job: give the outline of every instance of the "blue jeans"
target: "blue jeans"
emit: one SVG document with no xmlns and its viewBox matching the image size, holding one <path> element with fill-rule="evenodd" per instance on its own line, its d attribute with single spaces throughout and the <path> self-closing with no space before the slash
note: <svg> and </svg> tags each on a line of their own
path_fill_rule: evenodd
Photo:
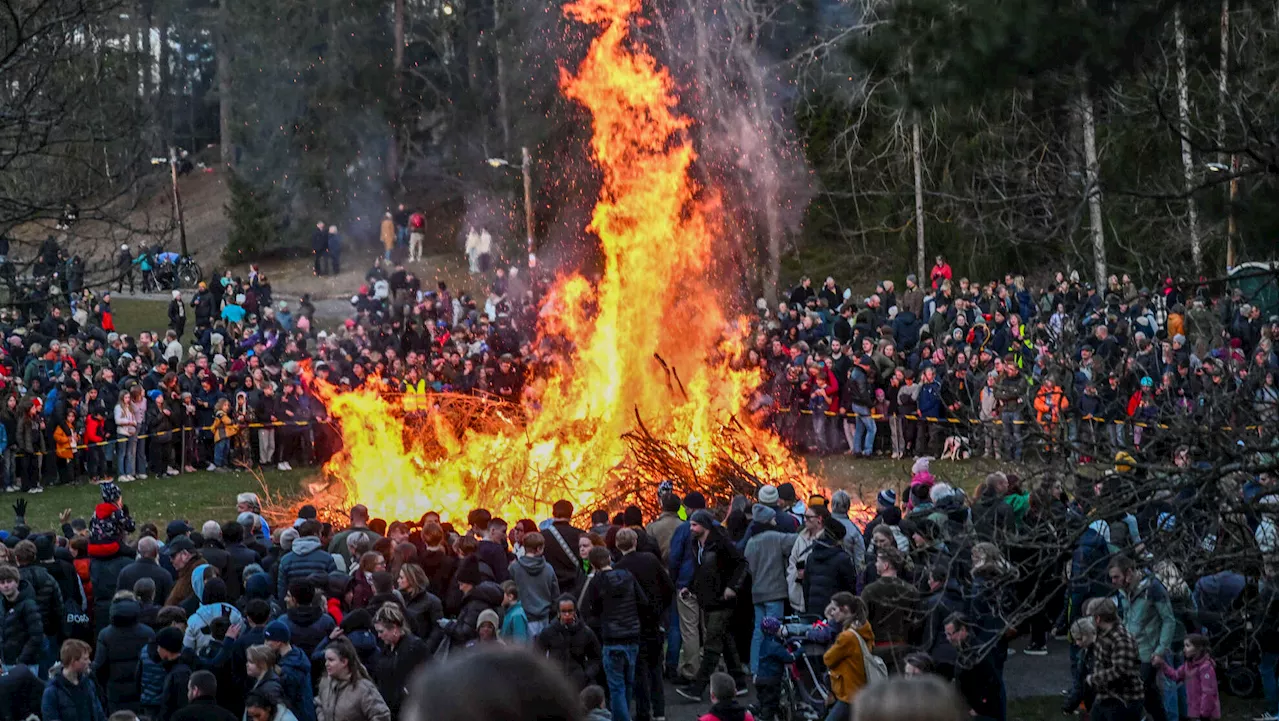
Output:
<svg viewBox="0 0 1280 721">
<path fill-rule="evenodd" d="M 1021 413 L 1016 411 L 1005 411 L 1000 414 L 1003 430 L 1006 460 L 1022 460 L 1022 430 L 1018 424 L 1022 419 Z"/>
<path fill-rule="evenodd" d="M 851 408 L 852 412 L 856 414 L 856 419 L 853 440 L 853 452 L 867 456 L 872 455 L 874 442 L 877 431 L 876 424 L 868 407 L 854 404 Z"/>
<path fill-rule="evenodd" d="M 610 698 L 610 709 L 613 721 L 630 721 L 630 706 L 634 692 L 636 665 L 639 648 L 637 644 L 619 645 L 606 643 L 602 650 L 602 660 Z"/>
<path fill-rule="evenodd" d="M 1259 661 L 1259 670 L 1261 674 L 1264 697 L 1267 705 L 1266 711 L 1273 713 L 1277 712 L 1278 705 L 1277 688 L 1277 654 L 1263 652 Z"/>
<path fill-rule="evenodd" d="M 771 617 L 781 620 L 784 614 L 784 601 L 780 600 L 754 604 L 754 618 L 755 622 L 751 639 L 749 667 L 753 676 L 758 672 L 759 654 L 763 636 L 761 628 L 761 623 L 765 617 Z"/>
<path fill-rule="evenodd" d="M 678 611 L 674 601 L 669 609 L 666 630 L 666 655 L 665 664 L 667 669 L 672 673 L 676 673 L 679 666 L 679 659 L 682 642 Z"/>
<path fill-rule="evenodd" d="M 1186 686 L 1182 684 L 1165 677 L 1162 686 L 1163 705 L 1168 719 L 1179 719 L 1186 715 L 1179 710 L 1186 708 Z M 1164 657 L 1166 664 L 1173 668 L 1181 666 L 1183 662 L 1183 655 L 1179 652 L 1165 652 Z"/>
<path fill-rule="evenodd" d="M 138 439 L 134 435 L 133 437 L 121 437 L 118 442 L 118 452 L 116 457 L 117 465 L 117 475 L 134 475 L 136 470 L 136 458 Z"/>
<path fill-rule="evenodd" d="M 218 441 L 214 444 L 214 465 L 218 467 L 226 467 L 227 465 L 230 448 L 230 439 L 226 439 Z"/>
<path fill-rule="evenodd" d="M 837 700 L 830 708 L 824 721 L 848 721 L 851 715 L 851 708 L 849 704 L 841 700 Z"/>
</svg>

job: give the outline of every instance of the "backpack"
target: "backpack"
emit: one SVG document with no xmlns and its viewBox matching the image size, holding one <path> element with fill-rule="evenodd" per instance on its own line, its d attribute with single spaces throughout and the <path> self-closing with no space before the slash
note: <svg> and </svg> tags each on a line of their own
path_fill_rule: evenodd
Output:
<svg viewBox="0 0 1280 721">
<path fill-rule="evenodd" d="M 887 667 L 883 659 L 873 654 L 861 636 L 855 631 L 851 631 L 858 643 L 862 653 L 864 675 L 866 679 L 866 686 L 870 686 L 874 683 L 887 679 L 889 675 Z"/>
</svg>

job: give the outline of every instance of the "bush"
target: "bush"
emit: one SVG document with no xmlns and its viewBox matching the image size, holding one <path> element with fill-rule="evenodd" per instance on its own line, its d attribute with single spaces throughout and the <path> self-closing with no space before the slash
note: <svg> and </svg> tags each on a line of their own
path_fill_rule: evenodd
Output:
<svg viewBox="0 0 1280 721">
<path fill-rule="evenodd" d="M 232 172 L 229 177 L 230 202 L 227 211 L 230 222 L 229 238 L 224 253 L 224 260 L 229 263 L 243 262 L 256 258 L 264 249 L 274 246 L 276 229 L 269 207 L 268 199 L 248 182 Z"/>
</svg>

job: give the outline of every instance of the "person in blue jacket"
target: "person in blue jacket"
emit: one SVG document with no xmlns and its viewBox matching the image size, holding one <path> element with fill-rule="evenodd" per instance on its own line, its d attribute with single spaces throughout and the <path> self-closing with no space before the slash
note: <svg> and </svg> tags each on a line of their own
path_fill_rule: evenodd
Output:
<svg viewBox="0 0 1280 721">
<path fill-rule="evenodd" d="M 60 653 L 61 669 L 54 675 L 46 686 L 42 697 L 41 714 L 43 721 L 106 721 L 107 717 L 93 680 L 88 672 L 91 664 L 91 647 L 86 643 L 76 639 L 69 639 L 63 643 Z"/>
<path fill-rule="evenodd" d="M 689 521 L 685 520 L 674 530 L 669 551 L 668 568 L 677 592 L 674 608 L 676 616 L 668 629 L 679 629 L 679 653 L 675 668 L 668 669 L 681 677 L 691 679 L 697 671 L 701 658 L 700 610 L 697 601 L 689 587 L 692 582 L 696 567 Z M 691 491 L 682 499 L 686 517 L 691 516 L 695 510 L 705 509 L 705 498 L 700 492 Z M 673 662 L 668 653 L 668 666 Z"/>
</svg>

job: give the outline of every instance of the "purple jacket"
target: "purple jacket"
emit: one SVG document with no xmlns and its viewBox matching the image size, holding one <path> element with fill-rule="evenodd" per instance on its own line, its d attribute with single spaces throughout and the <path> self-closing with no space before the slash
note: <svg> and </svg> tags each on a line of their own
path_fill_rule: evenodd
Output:
<svg viewBox="0 0 1280 721">
<path fill-rule="evenodd" d="M 1219 719 L 1221 714 L 1215 665 L 1211 657 L 1206 655 L 1196 660 L 1189 660 L 1177 669 L 1162 664 L 1162 671 L 1166 677 L 1173 680 L 1185 682 L 1187 695 L 1187 717 L 1206 719 Z"/>
</svg>

